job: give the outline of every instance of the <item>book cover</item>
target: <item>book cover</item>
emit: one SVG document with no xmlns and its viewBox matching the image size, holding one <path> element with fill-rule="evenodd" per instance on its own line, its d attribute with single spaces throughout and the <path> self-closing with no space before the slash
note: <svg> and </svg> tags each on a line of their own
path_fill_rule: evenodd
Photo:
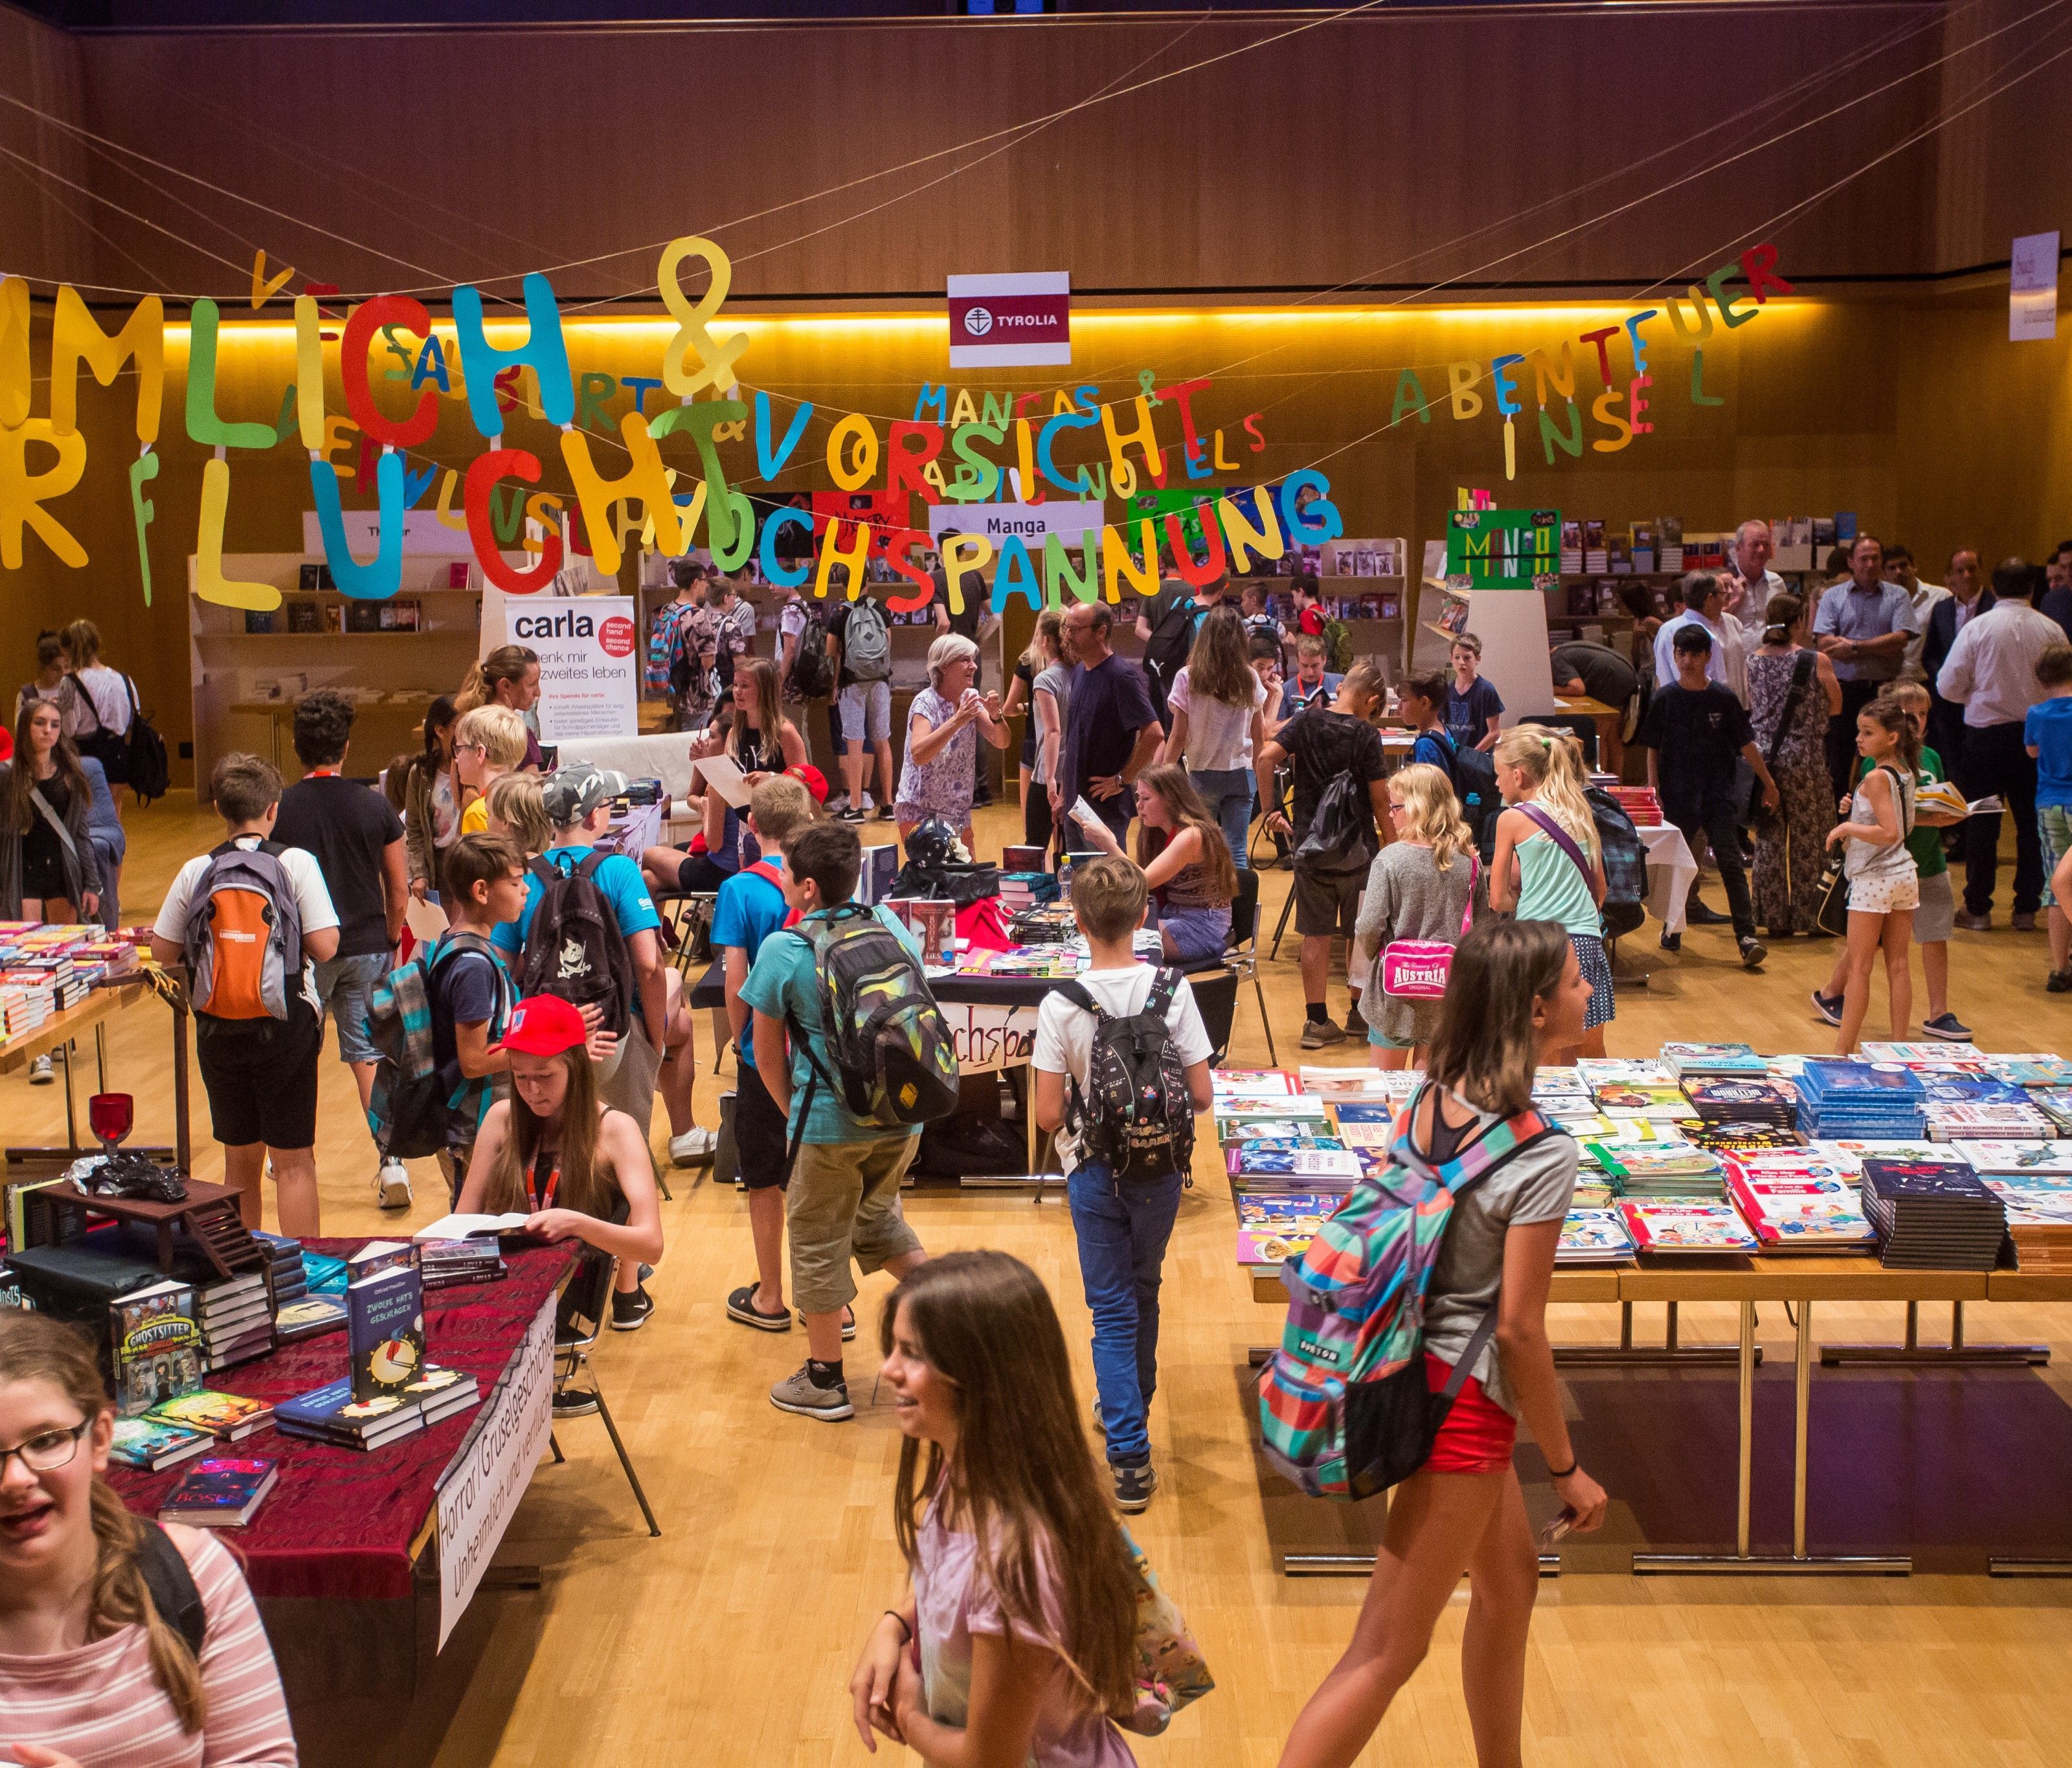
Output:
<svg viewBox="0 0 2072 1768">
<path fill-rule="evenodd" d="M 109 1305 L 111 1368 L 117 1412 L 122 1419 L 138 1417 L 155 1405 L 195 1391 L 201 1385 L 200 1334 L 195 1316 L 195 1296 L 190 1285 L 168 1281 L 125 1296 Z"/>
<path fill-rule="evenodd" d="M 343 1329 L 348 1322 L 348 1311 L 343 1303 L 332 1297 L 306 1295 L 282 1305 L 273 1319 L 276 1330 L 284 1341 L 292 1342 Z"/>
<path fill-rule="evenodd" d="M 1292 1227 L 1330 1218 L 1346 1201 L 1344 1195 L 1330 1192 L 1256 1191 L 1237 1188 L 1232 1192 L 1240 1226 L 1247 1228 Z"/>
<path fill-rule="evenodd" d="M 339 1440 L 357 1440 L 402 1433 L 401 1427 L 414 1418 L 419 1401 L 398 1390 L 363 1400 L 355 1397 L 350 1377 L 342 1378 L 282 1402 L 276 1408 L 277 1422 L 282 1428 Z"/>
<path fill-rule="evenodd" d="M 123 1417 L 115 1421 L 109 1458 L 121 1465 L 153 1471 L 177 1464 L 213 1448 L 216 1440 L 211 1433 L 141 1417 Z"/>
<path fill-rule="evenodd" d="M 1644 1251 L 1675 1253 L 1745 1252 L 1757 1250 L 1759 1244 L 1732 1207 L 1725 1203 L 1627 1200 L 1618 1207 L 1638 1248 Z"/>
<path fill-rule="evenodd" d="M 1353 1179 L 1361 1177 L 1363 1169 L 1357 1154 L 1350 1149 L 1315 1147 L 1269 1148 L 1254 1140 L 1230 1149 L 1227 1157 L 1227 1171 L 1231 1177 L 1255 1175 Z"/>
<path fill-rule="evenodd" d="M 226 1441 L 236 1441 L 254 1432 L 271 1418 L 273 1408 L 264 1401 L 208 1389 L 199 1389 L 157 1404 L 147 1416 L 158 1421 L 208 1431 Z"/>
<path fill-rule="evenodd" d="M 371 1241 L 345 1260 L 348 1282 L 354 1282 L 414 1263 L 416 1254 L 409 1242 Z"/>
<path fill-rule="evenodd" d="M 1572 1207 L 1565 1218 L 1557 1247 L 1556 1263 L 1606 1262 L 1631 1258 L 1634 1251 L 1634 1242 L 1618 1211 L 1607 1207 Z"/>
<path fill-rule="evenodd" d="M 1294 1076 L 1282 1070 L 1254 1071 L 1232 1069 L 1211 1070 L 1212 1092 L 1219 1100 L 1229 1097 L 1279 1097 L 1297 1095 L 1302 1091 Z"/>
<path fill-rule="evenodd" d="M 275 1462 L 264 1458 L 210 1458 L 198 1462 L 181 1479 L 162 1503 L 158 1514 L 160 1522 L 175 1521 L 200 1527 L 240 1527 L 249 1522 L 278 1477 Z"/>
<path fill-rule="evenodd" d="M 1266 1230 L 1240 1230 L 1236 1237 L 1236 1262 L 1247 1265 L 1280 1265 L 1290 1258 L 1302 1256 L 1321 1226 L 1321 1223 L 1305 1229 L 1293 1227 Z"/>
<path fill-rule="evenodd" d="M 2072 1141 L 2013 1138 L 1971 1139 L 1955 1138 L 1949 1145 L 1978 1173 L 2026 1176 L 2072 1175 Z"/>
<path fill-rule="evenodd" d="M 421 1274 L 414 1262 L 354 1281 L 347 1290 L 348 1352 L 354 1396 L 361 1401 L 397 1391 L 421 1371 L 424 1361 L 424 1305 Z"/>
</svg>

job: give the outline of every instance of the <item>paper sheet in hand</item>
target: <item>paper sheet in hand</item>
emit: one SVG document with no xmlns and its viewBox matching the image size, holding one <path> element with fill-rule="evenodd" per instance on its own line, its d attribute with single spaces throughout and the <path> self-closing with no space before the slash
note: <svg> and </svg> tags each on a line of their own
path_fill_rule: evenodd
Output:
<svg viewBox="0 0 2072 1768">
<path fill-rule="evenodd" d="M 750 794 L 742 770 L 731 759 L 723 756 L 703 757 L 696 763 L 707 784 L 717 791 L 726 804 L 737 810 L 746 808 Z"/>
<path fill-rule="evenodd" d="M 1083 795 L 1076 796 L 1068 814 L 1083 826 L 1098 824 L 1105 827 L 1098 812 Z"/>
</svg>

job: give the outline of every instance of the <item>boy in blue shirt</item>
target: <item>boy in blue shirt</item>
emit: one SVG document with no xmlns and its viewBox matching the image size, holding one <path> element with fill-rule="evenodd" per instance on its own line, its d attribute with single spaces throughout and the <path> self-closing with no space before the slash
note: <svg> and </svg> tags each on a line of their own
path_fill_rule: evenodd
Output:
<svg viewBox="0 0 2072 1768">
<path fill-rule="evenodd" d="M 795 834 L 812 824 L 816 809 L 811 792 L 801 781 L 787 775 L 764 779 L 750 793 L 746 820 L 764 855 L 721 885 L 716 903 L 710 940 L 723 959 L 726 1010 L 738 1057 L 734 1132 L 747 1200 L 758 1280 L 728 1293 L 726 1309 L 730 1318 L 759 1330 L 788 1332 L 792 1321 L 784 1302 L 781 1264 L 786 1188 L 787 1123 L 758 1071 L 750 1009 L 741 992 L 767 936 L 784 926 L 791 911 L 784 894 L 782 851 Z"/>
<path fill-rule="evenodd" d="M 2072 849 L 2072 645 L 2050 645 L 2041 653 L 2034 667 L 2037 680 L 2048 697 L 2029 709 L 2025 718 L 2024 741 L 2026 751 L 2037 763 L 2037 816 L 2045 881 L 2044 894 L 2050 954 L 2047 992 L 2072 992 L 2072 923 L 2066 905 L 2058 901 L 2050 882 L 2060 861 Z"/>
<path fill-rule="evenodd" d="M 808 1359 L 798 1371 L 769 1390 L 771 1403 L 783 1411 L 831 1421 L 853 1416 L 844 1376 L 841 1347 L 844 1312 L 858 1292 L 849 1264 L 902 1278 L 927 1256 L 900 1209 L 900 1187 L 918 1147 L 919 1128 L 883 1129 L 853 1117 L 829 1080 L 839 1079 L 837 1067 L 824 1033 L 814 949 L 808 938 L 781 933 L 766 939 L 739 997 L 752 1010 L 756 1070 L 800 1145 L 785 1195 L 793 1303 L 804 1316 L 808 1338 Z M 839 822 L 820 822 L 796 832 L 787 849 L 783 886 L 787 903 L 807 921 L 850 901 L 859 875 L 861 846 L 855 830 Z M 871 911 L 919 960 L 920 944 L 882 903 Z M 804 1037 L 786 1057 L 787 1023 L 797 1025 Z"/>
<path fill-rule="evenodd" d="M 1477 635 L 1464 631 L 1453 639 L 1449 656 L 1455 680 L 1448 688 L 1444 715 L 1446 729 L 1458 747 L 1492 749 L 1499 734 L 1503 702 L 1495 687 L 1478 674 L 1483 645 Z"/>
</svg>

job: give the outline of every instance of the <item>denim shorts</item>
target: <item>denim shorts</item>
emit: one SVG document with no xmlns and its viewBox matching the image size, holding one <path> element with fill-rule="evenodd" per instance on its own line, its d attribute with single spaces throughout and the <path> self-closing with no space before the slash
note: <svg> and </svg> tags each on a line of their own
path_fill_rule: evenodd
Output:
<svg viewBox="0 0 2072 1768">
<path fill-rule="evenodd" d="M 337 1026 L 341 1059 L 348 1063 L 375 1063 L 380 1055 L 368 1036 L 371 989 L 389 973 L 392 964 L 388 954 L 379 952 L 338 957 L 314 964 L 315 985 L 319 1001 L 330 1011 Z"/>
</svg>

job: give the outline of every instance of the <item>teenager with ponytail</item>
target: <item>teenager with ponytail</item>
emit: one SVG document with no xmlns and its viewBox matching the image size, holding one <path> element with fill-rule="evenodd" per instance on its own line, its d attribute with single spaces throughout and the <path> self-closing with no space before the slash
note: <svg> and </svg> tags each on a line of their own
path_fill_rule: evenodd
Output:
<svg viewBox="0 0 2072 1768">
<path fill-rule="evenodd" d="M 74 1329 L 39 1314 L 0 1310 L 0 1758 L 39 1768 L 294 1768 L 298 1758 L 276 1667 L 253 1601 L 228 1549 L 208 1533 L 175 1526 L 165 1531 L 130 1513 L 105 1478 L 114 1420 L 92 1351 Z M 172 1615 L 161 1614 L 146 1581 L 146 1566 L 168 1558 L 198 1593 L 206 1624 L 197 1656 Z"/>
<path fill-rule="evenodd" d="M 456 711 L 463 714 L 487 705 L 508 707 L 524 719 L 535 706 L 541 695 L 539 658 L 528 647 L 511 644 L 495 648 L 472 665 L 453 702 Z M 525 770 L 540 771 L 543 756 L 529 719 L 527 722 L 525 754 L 519 766 Z"/>
</svg>

